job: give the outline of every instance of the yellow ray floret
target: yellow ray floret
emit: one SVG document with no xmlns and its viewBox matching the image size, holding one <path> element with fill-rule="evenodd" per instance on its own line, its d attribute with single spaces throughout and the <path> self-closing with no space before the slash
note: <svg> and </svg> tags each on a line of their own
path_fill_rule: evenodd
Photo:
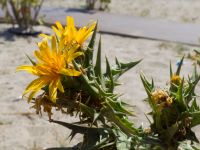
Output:
<svg viewBox="0 0 200 150">
<path fill-rule="evenodd" d="M 71 76 L 78 76 L 82 73 L 73 69 L 72 64 L 67 64 L 69 63 L 65 60 L 71 60 L 68 62 L 70 62 L 74 59 L 79 56 L 79 53 L 71 53 L 66 57 L 63 52 L 63 44 L 59 42 L 57 46 L 55 35 L 51 37 L 51 38 L 51 48 L 48 44 L 47 38 L 44 38 L 42 42 L 38 44 L 39 50 L 35 50 L 35 56 L 37 59 L 36 65 L 32 66 L 21 66 L 16 69 L 19 70 L 23 70 L 34 75 L 38 76 L 38 78 L 32 81 L 27 87 L 23 94 L 24 95 L 28 93 L 30 93 L 28 98 L 29 102 L 33 97 L 41 88 L 46 86 L 47 85 L 48 85 L 49 93 L 49 97 L 51 101 L 56 102 L 57 94 L 57 90 L 61 91 L 59 92 L 64 92 L 64 89 L 62 85 L 61 80 L 62 75 Z"/>
<path fill-rule="evenodd" d="M 83 44 L 93 32 L 94 29 L 96 25 L 96 22 L 93 22 L 89 25 L 83 27 L 78 30 L 77 29 L 75 26 L 74 21 L 74 20 L 71 16 L 67 16 L 66 19 L 66 24 L 68 24 L 64 27 L 62 26 L 60 22 L 57 21 L 55 24 L 55 26 L 52 26 L 52 28 L 56 35 L 60 40 L 64 40 L 64 44 L 69 46 L 69 45 L 73 46 L 76 45 L 76 49 L 77 48 L 83 45 Z"/>
</svg>

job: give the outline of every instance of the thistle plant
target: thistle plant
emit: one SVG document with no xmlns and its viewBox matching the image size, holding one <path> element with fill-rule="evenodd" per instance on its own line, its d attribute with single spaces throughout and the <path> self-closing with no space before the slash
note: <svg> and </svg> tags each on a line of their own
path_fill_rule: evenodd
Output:
<svg viewBox="0 0 200 150">
<path fill-rule="evenodd" d="M 187 81 L 183 76 L 181 79 L 180 73 L 184 58 L 182 58 L 177 68 L 176 72 L 173 72 L 172 68 L 170 63 L 170 83 L 168 87 L 164 89 L 156 88 L 153 79 L 150 83 L 143 74 L 141 77 L 143 84 L 148 96 L 147 100 L 152 110 L 149 114 L 152 118 L 151 122 L 149 118 L 150 125 L 150 129 L 149 136 L 155 137 L 160 141 L 155 145 L 161 149 L 176 150 L 178 147 L 183 149 L 187 149 L 188 144 L 182 144 L 187 141 L 191 141 L 191 149 L 196 149 L 192 143 L 199 142 L 195 134 L 192 130 L 192 128 L 200 124 L 200 108 L 196 102 L 197 98 L 195 91 L 196 86 L 200 79 L 200 77 L 195 68 L 192 76 L 188 76 Z"/>
<path fill-rule="evenodd" d="M 200 65 L 200 51 L 196 50 L 194 50 L 194 54 L 189 54 L 189 56 L 188 57 L 193 60 L 199 65 Z"/>
<path fill-rule="evenodd" d="M 79 144 L 79 148 L 84 150 L 97 149 L 119 149 L 130 148 L 134 140 L 137 141 L 137 136 L 140 131 L 133 126 L 135 125 L 128 120 L 128 116 L 134 115 L 124 107 L 128 105 L 120 100 L 120 95 L 113 92 L 115 87 L 119 85 L 118 78 L 127 71 L 139 63 L 140 61 L 125 63 L 120 62 L 116 57 L 116 63 L 112 68 L 109 62 L 108 58 L 106 58 L 106 71 L 102 72 L 101 59 L 101 37 L 99 40 L 95 64 L 93 58 L 95 41 L 97 30 L 97 23 L 93 22 L 77 30 L 74 24 L 74 19 L 71 17 L 67 17 L 67 25 L 63 27 L 58 21 L 52 27 L 54 34 L 50 36 L 49 35 L 41 34 L 43 38 L 41 42 L 37 44 L 39 49 L 34 52 L 36 58 L 36 62 L 28 57 L 32 64 L 31 66 L 26 66 L 28 65 L 18 67 L 17 70 L 24 70 L 38 77 L 28 85 L 23 95 L 26 96 L 28 93 L 28 102 L 33 103 L 32 107 L 40 114 L 46 112 L 49 117 L 49 121 L 62 125 L 72 130 L 71 137 L 72 139 L 77 133 L 84 134 L 84 140 Z M 75 123 L 58 121 L 53 119 L 53 107 L 56 111 L 60 111 L 64 114 L 77 117 L 79 121 Z M 91 34 L 92 36 L 88 46 L 84 44 Z M 42 94 L 36 95 L 37 91 L 42 91 Z M 51 47 L 49 44 L 50 41 Z"/>
<path fill-rule="evenodd" d="M 34 26 L 37 22 L 38 16 L 44 0 L 0 0 L 0 4 L 2 9 L 3 10 L 5 15 L 5 19 L 10 23 L 10 21 L 13 25 L 17 24 L 17 28 L 15 28 L 11 31 L 21 34 L 25 34 L 32 33 L 33 31 L 33 24 Z M 15 29 L 17 30 L 14 30 Z"/>
<path fill-rule="evenodd" d="M 97 3 L 99 3 L 99 5 L 98 9 L 101 10 L 105 10 L 109 8 L 108 6 L 110 2 L 111 4 L 111 0 L 86 0 L 86 8 L 90 10 L 94 10 Z"/>
</svg>

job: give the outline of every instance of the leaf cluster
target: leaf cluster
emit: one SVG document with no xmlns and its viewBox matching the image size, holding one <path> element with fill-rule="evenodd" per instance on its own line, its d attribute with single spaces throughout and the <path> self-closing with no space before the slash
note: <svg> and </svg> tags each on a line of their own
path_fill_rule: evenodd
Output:
<svg viewBox="0 0 200 150">
<path fill-rule="evenodd" d="M 5 19 L 9 22 L 11 22 L 14 26 L 15 22 L 18 26 L 20 28 L 32 30 L 32 26 L 35 25 L 38 18 L 39 12 L 42 6 L 44 0 L 0 0 L 0 5 L 2 9 L 3 10 L 5 15 Z"/>
<path fill-rule="evenodd" d="M 153 79 L 150 83 L 143 74 L 141 78 L 146 91 L 148 96 L 147 100 L 152 109 L 152 110 L 148 115 L 152 116 L 153 122 L 150 122 L 151 126 L 151 136 L 155 136 L 159 139 L 161 139 L 163 143 L 161 147 L 167 147 L 172 149 L 176 149 L 178 147 L 179 143 L 186 140 L 190 140 L 194 142 L 198 142 L 197 138 L 192 130 L 192 128 L 200 124 L 200 109 L 196 101 L 197 97 L 195 93 L 195 89 L 200 79 L 200 77 L 195 67 L 194 71 L 192 76 L 188 76 L 188 79 L 186 80 L 180 77 L 180 73 L 184 58 L 182 58 L 178 64 L 176 72 L 173 72 L 170 64 L 170 82 L 169 87 L 161 91 L 166 92 L 167 97 L 163 97 L 159 95 L 160 101 L 165 101 L 168 97 L 172 100 L 170 104 L 166 106 L 166 103 L 158 103 L 158 101 L 155 101 L 154 94 L 158 91 L 155 86 Z"/>
</svg>

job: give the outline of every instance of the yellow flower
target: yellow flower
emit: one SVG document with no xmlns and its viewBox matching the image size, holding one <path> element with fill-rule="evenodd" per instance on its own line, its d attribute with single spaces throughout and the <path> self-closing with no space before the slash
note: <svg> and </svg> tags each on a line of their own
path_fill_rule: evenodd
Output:
<svg viewBox="0 0 200 150">
<path fill-rule="evenodd" d="M 158 103 L 165 102 L 168 96 L 168 94 L 164 91 L 160 89 L 157 89 L 153 92 L 152 92 L 151 96 L 152 94 L 152 99 L 154 102 L 158 104 Z"/>
<path fill-rule="evenodd" d="M 41 43 L 38 43 L 39 50 L 35 50 L 35 56 L 37 59 L 36 65 L 32 66 L 21 66 L 17 68 L 17 71 L 22 70 L 26 71 L 34 75 L 38 76 L 38 78 L 32 81 L 27 87 L 23 94 L 24 95 L 28 93 L 30 93 L 28 98 L 29 102 L 37 92 L 43 87 L 47 85 L 48 85 L 49 93 L 49 97 L 52 102 L 56 102 L 57 94 L 57 88 L 60 92 L 64 92 L 64 89 L 62 85 L 61 80 L 62 75 L 71 76 L 78 76 L 82 73 L 73 69 L 72 64 L 70 64 L 66 63 L 66 59 L 72 60 L 78 56 L 76 53 L 71 53 L 66 57 L 63 53 L 63 44 L 59 42 L 57 47 L 56 39 L 55 35 L 54 37 L 53 35 L 51 38 L 51 47 L 49 47 L 48 43 L 47 38 L 44 38 Z"/>
<path fill-rule="evenodd" d="M 154 103 L 158 105 L 160 108 L 161 111 L 165 106 L 171 106 L 172 102 L 173 104 L 173 100 L 168 94 L 168 93 L 160 89 L 156 89 L 153 93 L 152 91 L 151 97 Z"/>
<path fill-rule="evenodd" d="M 176 75 L 173 75 L 171 78 L 171 83 L 178 85 L 181 83 L 181 80 L 180 76 Z"/>
<path fill-rule="evenodd" d="M 79 29 L 78 31 L 76 27 L 75 28 L 74 20 L 71 16 L 67 16 L 66 19 L 67 26 L 63 27 L 60 22 L 56 21 L 55 26 L 52 26 L 52 28 L 56 35 L 59 39 L 61 41 L 63 40 L 65 45 L 71 49 L 72 49 L 72 47 L 77 50 L 77 49 L 83 45 L 83 44 L 93 32 L 94 29 L 96 25 L 96 22 L 94 22 L 87 26 L 85 26 Z M 48 36 L 43 34 L 40 36 L 48 37 Z"/>
<path fill-rule="evenodd" d="M 61 109 L 59 108 L 58 108 L 55 103 L 52 102 L 48 100 L 48 99 L 45 94 L 46 93 L 42 94 L 38 96 L 32 101 L 33 105 L 31 108 L 34 108 L 36 111 L 36 113 L 42 115 L 42 109 L 43 107 L 43 111 L 47 113 L 49 118 L 50 121 L 51 119 L 52 114 L 53 116 L 52 109 L 53 107 L 57 107 L 56 109 L 57 110 Z"/>
<path fill-rule="evenodd" d="M 173 104 L 173 99 L 170 97 L 169 96 L 166 100 L 166 102 L 167 106 L 171 106 L 172 102 Z"/>
</svg>

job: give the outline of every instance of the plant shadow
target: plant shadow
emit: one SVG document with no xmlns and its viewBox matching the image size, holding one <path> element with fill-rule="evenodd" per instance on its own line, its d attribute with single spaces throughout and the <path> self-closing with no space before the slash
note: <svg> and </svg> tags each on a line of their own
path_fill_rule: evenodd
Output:
<svg viewBox="0 0 200 150">
<path fill-rule="evenodd" d="M 89 10 L 85 8 L 69 8 L 65 10 L 66 14 L 67 12 L 70 13 L 70 12 L 77 13 L 83 13 L 92 14 L 96 13 L 96 10 Z"/>
<path fill-rule="evenodd" d="M 15 35 L 9 32 L 9 30 L 4 30 L 6 31 L 0 32 L 0 36 L 2 37 L 7 41 L 15 41 L 15 37 L 14 39 Z"/>
<path fill-rule="evenodd" d="M 53 148 L 48 148 L 44 150 L 77 150 L 75 148 L 71 147 L 62 147 L 56 148 L 57 147 Z"/>
</svg>

